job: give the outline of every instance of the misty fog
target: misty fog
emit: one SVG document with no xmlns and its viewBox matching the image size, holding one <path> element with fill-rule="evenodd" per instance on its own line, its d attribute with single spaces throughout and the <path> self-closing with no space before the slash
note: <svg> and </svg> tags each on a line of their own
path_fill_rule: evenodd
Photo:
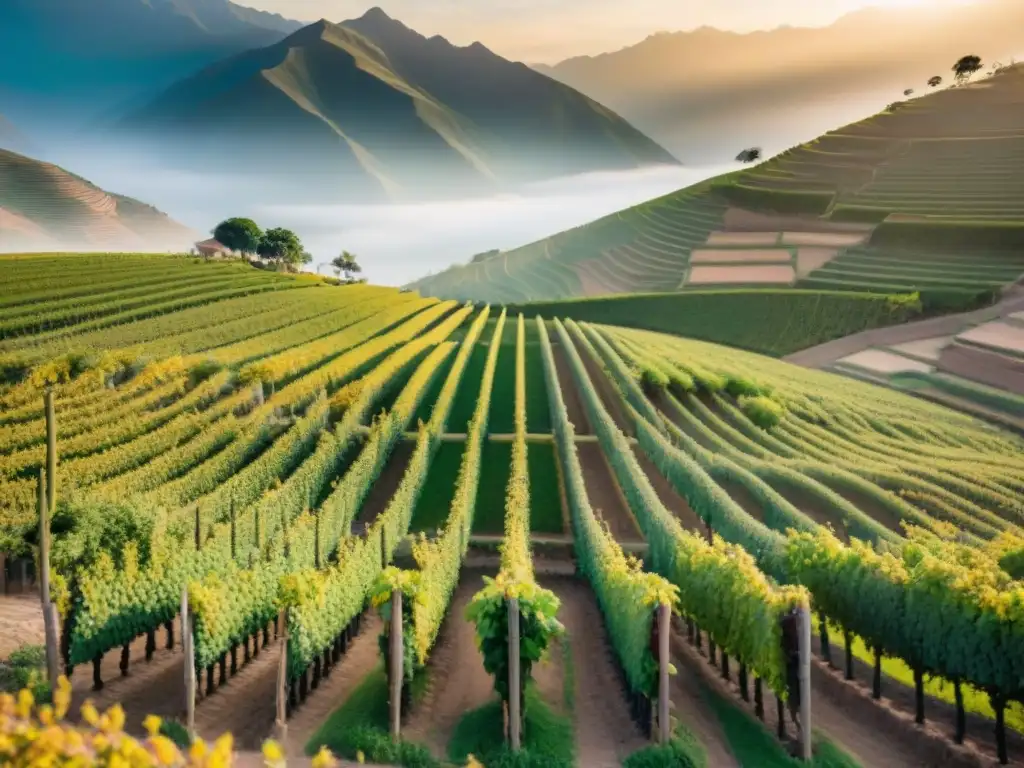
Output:
<svg viewBox="0 0 1024 768">
<path fill-rule="evenodd" d="M 254 202 L 256 197 L 267 198 L 265 186 L 256 191 L 252 179 L 236 180 L 219 175 L 203 175 L 112 163 L 108 156 L 60 157 L 63 166 L 108 190 L 143 200 L 197 231 L 197 237 L 206 237 L 219 220 L 232 216 L 250 216 L 265 228 L 279 226 L 295 230 L 315 260 L 309 270 L 329 261 L 344 249 L 356 254 L 370 283 L 398 286 L 451 265 L 468 261 L 475 253 L 497 248 L 505 251 L 734 169 L 735 165 L 693 168 L 662 166 L 627 172 L 585 174 L 524 186 L 519 193 L 456 201 L 382 205 L 297 206 Z M 326 265 L 320 272 L 331 274 Z"/>
</svg>

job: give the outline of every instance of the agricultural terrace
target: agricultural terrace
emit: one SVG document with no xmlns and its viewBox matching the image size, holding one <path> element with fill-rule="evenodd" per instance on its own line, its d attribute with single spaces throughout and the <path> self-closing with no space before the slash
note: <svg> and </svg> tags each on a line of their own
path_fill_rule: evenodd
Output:
<svg viewBox="0 0 1024 768">
<path fill-rule="evenodd" d="M 982 81 L 931 93 L 829 133 L 753 167 L 707 181 L 523 247 L 450 269 L 411 284 L 424 295 L 507 304 L 660 292 L 701 293 L 718 287 L 750 292 L 758 301 L 779 300 L 791 289 L 885 293 L 919 293 L 927 312 L 949 312 L 990 303 L 1002 287 L 1014 282 L 1024 273 L 1024 185 L 1024 67 L 1010 67 Z"/>
<path fill-rule="evenodd" d="M 660 615 L 676 614 L 671 626 L 673 749 L 697 765 L 790 765 L 779 735 L 795 733 L 782 701 L 790 696 L 778 622 L 794 608 L 815 613 L 814 740 L 822 765 L 936 765 L 951 752 L 1003 758 L 1024 754 L 1022 591 L 1019 574 L 1024 476 L 1022 441 L 963 415 L 894 392 L 737 350 L 636 329 L 548 319 L 361 285 L 346 286 L 176 258 L 95 256 L 5 258 L 23 277 L 3 287 L 5 382 L 0 389 L 0 539 L 13 577 L 37 550 L 38 507 L 52 504 L 51 585 L 74 702 L 123 703 L 129 731 L 139 732 L 145 713 L 181 720 L 187 667 L 196 673 L 195 731 L 208 738 L 230 730 L 241 748 L 256 748 L 274 729 L 282 638 L 289 750 L 329 748 L 376 762 L 427 765 L 479 755 L 486 766 L 503 759 L 501 699 L 510 699 L 506 598 L 519 600 L 525 746 L 556 766 L 619 764 L 649 741 L 660 682 L 651 642 Z M 41 643 L 32 600 L 0 598 L 0 636 Z M 136 293 L 165 272 L 164 285 L 207 279 L 216 286 L 136 306 Z M 54 391 L 58 463 L 54 482 L 38 485 L 47 452 L 43 389 Z M 400 684 L 402 741 L 389 738 L 389 684 Z M 402 642 L 402 677 L 391 679 L 391 648 L 397 626 Z M 933 734 L 903 723 L 927 717 L 938 725 Z M 33 268 L 51 273 L 52 285 L 32 278 Z"/>
</svg>

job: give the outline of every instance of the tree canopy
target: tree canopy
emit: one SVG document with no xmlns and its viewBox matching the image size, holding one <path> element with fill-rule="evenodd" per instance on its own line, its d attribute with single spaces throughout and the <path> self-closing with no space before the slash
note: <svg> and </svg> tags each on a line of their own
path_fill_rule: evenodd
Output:
<svg viewBox="0 0 1024 768">
<path fill-rule="evenodd" d="M 762 156 L 762 150 L 758 147 L 752 147 L 743 150 L 736 156 L 736 161 L 744 163 L 751 163 L 760 160 Z"/>
<path fill-rule="evenodd" d="M 223 245 L 232 250 L 244 253 L 253 253 L 257 252 L 263 237 L 262 229 L 252 220 L 247 218 L 230 218 L 217 225 L 213 232 L 214 238 Z"/>
<path fill-rule="evenodd" d="M 969 79 L 972 75 L 981 70 L 983 65 L 980 57 L 976 55 L 965 55 L 958 60 L 954 65 L 952 69 L 958 81 Z"/>
<path fill-rule="evenodd" d="M 912 88 L 908 88 L 904 90 L 904 96 L 909 96 L 913 94 L 914 93 L 914 89 Z"/>
<path fill-rule="evenodd" d="M 340 276 L 343 272 L 347 281 L 352 281 L 355 274 L 361 273 L 362 269 L 357 260 L 355 255 L 347 251 L 342 251 L 339 255 L 332 260 L 331 265 L 337 276 Z"/>
<path fill-rule="evenodd" d="M 260 256 L 266 259 L 292 265 L 307 263 L 311 258 L 305 251 L 301 241 L 295 233 L 285 228 L 273 228 L 267 230 L 259 244 L 257 251 Z"/>
<path fill-rule="evenodd" d="M 943 82 L 943 78 L 937 75 L 932 77 L 928 81 L 928 85 L 933 88 L 937 87 Z"/>
</svg>

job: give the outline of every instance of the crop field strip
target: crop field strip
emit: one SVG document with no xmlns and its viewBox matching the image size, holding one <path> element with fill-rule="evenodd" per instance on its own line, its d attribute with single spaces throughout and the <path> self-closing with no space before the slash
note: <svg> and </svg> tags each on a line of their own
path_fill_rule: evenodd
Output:
<svg viewBox="0 0 1024 768">
<path fill-rule="evenodd" d="M 469 308 L 380 288 L 308 288 L 336 296 L 337 306 L 289 326 L 140 364 L 117 345 L 96 347 L 95 369 L 74 370 L 69 359 L 41 362 L 4 393 L 20 416 L 0 423 L 0 495 L 18 503 L 15 515 L 4 509 L 2 546 L 14 545 L 32 523 L 35 471 L 43 457 L 32 427 L 42 426 L 29 388 L 56 378 L 61 431 L 61 505 L 70 526 L 55 541 L 56 591 L 67 620 L 69 661 L 81 666 L 152 640 L 155 630 L 174 621 L 184 586 L 195 618 L 196 662 L 211 694 L 238 646 L 264 631 L 285 605 L 290 636 L 288 670 L 295 709 L 337 657 L 338 639 L 355 624 L 382 581 L 407 593 L 416 670 L 428 663 L 457 584 L 472 532 L 502 509 L 502 572 L 519 583 L 534 583 L 530 534 L 557 533 L 563 487 L 578 561 L 597 597 L 608 635 L 631 694 L 650 695 L 649 669 L 643 669 L 650 615 L 636 608 L 678 591 L 679 611 L 773 690 L 780 689 L 783 664 L 771 630 L 783 610 L 806 599 L 845 630 L 922 670 L 996 692 L 998 706 L 1015 697 L 1010 686 L 1020 651 L 1000 636 L 1016 586 L 994 565 L 1008 536 L 1022 536 L 1024 471 L 1020 441 L 957 413 L 887 391 L 733 349 L 608 325 L 555 321 L 549 327 L 543 319 Z M 836 575 L 850 568 L 915 620 L 879 625 Z M 428 534 L 412 544 L 413 567 L 387 568 L 410 529 Z M 914 635 L 924 630 L 964 639 L 949 649 L 932 648 Z M 624 561 L 626 545 L 646 544 L 648 574 Z M 954 604 L 989 617 L 995 629 L 971 628 Z M 941 602 L 952 624 L 940 628 L 927 624 Z M 501 453 L 499 472 L 489 481 L 487 452 Z M 468 423 L 454 423 L 458 403 L 473 407 Z M 253 664 L 238 674 L 272 675 L 271 665 Z M 119 533 L 107 541 L 89 534 L 89 527 Z M 609 592 L 644 596 L 622 606 Z M 706 542 L 707 524 L 728 544 Z M 192 332 L 169 322 L 170 336 Z M 121 326 L 111 326 L 110 339 L 124 339 Z M 261 336 L 275 339 L 260 356 Z M 907 657 L 912 642 L 924 658 Z M 601 462 L 604 478 L 587 468 Z M 592 430 L 595 442 L 574 437 Z"/>
<path fill-rule="evenodd" d="M 955 436 L 945 435 L 940 439 L 923 426 L 912 431 L 908 423 L 891 414 L 891 409 L 880 404 L 884 416 L 872 414 L 873 424 L 862 422 L 859 435 L 851 430 L 852 425 L 865 417 L 852 407 L 845 413 L 837 409 L 831 427 L 853 446 L 859 439 L 872 450 L 889 454 L 891 463 L 898 464 L 900 460 L 927 461 L 910 477 L 906 497 L 921 508 L 908 511 L 905 500 L 883 495 L 888 474 L 865 466 L 870 454 L 864 456 L 865 469 L 862 473 L 879 484 L 872 489 L 846 474 L 847 470 L 816 469 L 806 458 L 781 459 L 777 456 L 797 456 L 800 448 L 806 451 L 807 443 L 795 439 L 797 430 L 790 434 L 788 442 L 776 442 L 774 429 L 767 433 L 757 429 L 738 408 L 727 403 L 724 395 L 714 395 L 714 399 L 727 407 L 734 421 L 745 421 L 746 433 L 732 429 L 730 443 L 721 436 L 731 434 L 720 423 L 718 435 L 711 435 L 712 411 L 705 407 L 704 420 L 691 418 L 690 430 L 704 430 L 706 441 L 716 448 L 709 451 L 682 429 L 669 429 L 669 434 L 680 449 L 667 465 L 681 492 L 697 495 L 692 474 L 672 473 L 672 462 L 684 463 L 686 454 L 703 466 L 709 476 L 732 493 L 727 480 L 743 479 L 750 490 L 756 490 L 762 507 L 764 524 L 779 531 L 791 528 L 813 534 L 814 529 L 806 524 L 812 519 L 817 519 L 815 526 L 840 521 L 852 535 L 865 540 L 892 541 L 893 533 L 871 518 L 910 512 L 909 522 L 938 529 L 935 519 L 947 514 L 956 516 L 954 520 L 964 531 L 972 525 L 979 534 L 988 526 L 1009 530 L 1018 535 L 1021 530 L 1007 521 L 1007 517 L 1019 524 L 1021 520 L 1020 496 L 1021 466 L 1019 443 L 977 424 L 967 425 L 959 414 L 947 419 L 956 429 Z M 745 363 L 748 376 L 756 369 L 751 365 L 756 359 L 737 351 L 721 350 L 694 342 L 666 339 L 666 347 L 686 347 L 685 359 L 694 378 L 708 377 L 713 369 L 721 376 L 726 372 L 713 366 Z M 666 358 L 651 353 L 656 339 L 650 334 L 606 328 L 601 331 L 622 350 L 629 336 L 642 337 L 642 347 L 635 348 L 631 361 L 634 366 L 640 360 L 648 371 L 653 361 L 664 371 Z M 765 552 L 756 527 L 728 515 L 716 524 L 716 530 L 730 540 L 743 541 L 749 551 Z M 857 396 L 874 395 L 883 403 L 888 401 L 902 409 L 914 407 L 894 397 L 853 382 L 845 382 L 843 388 L 852 402 Z M 962 533 L 962 541 L 973 542 L 975 556 L 984 558 L 972 567 L 990 571 L 994 575 L 1001 573 L 987 554 L 982 537 Z M 939 473 L 932 472 L 935 466 L 948 466 L 951 461 L 964 477 L 947 479 L 964 495 L 958 498 L 941 489 Z M 772 446 L 779 454 L 770 462 L 751 460 L 751 456 L 764 452 L 756 444 L 743 439 L 744 434 L 763 434 L 762 445 Z M 641 425 L 641 444 L 647 450 L 665 450 L 663 439 L 656 439 L 657 429 L 644 429 Z M 932 417 L 917 423 L 935 426 L 937 414 L 926 404 L 915 404 Z M 1006 573 L 996 578 L 1010 594 L 1021 587 L 1009 585 Z M 772 498 L 772 489 L 779 489 L 794 502 L 790 506 L 777 494 Z M 897 425 L 908 432 L 900 436 L 896 428 L 889 434 L 879 428 Z M 639 426 L 647 420 L 635 410 L 631 410 Z M 870 516 L 848 501 L 850 495 Z M 817 595 L 812 586 L 812 599 L 825 600 L 825 595 Z M 757 490 L 755 481 L 759 478 L 767 481 Z M 764 368 L 779 366 L 763 359 Z M 826 467 L 827 454 L 821 453 L 822 467 Z M 706 348 L 702 356 L 694 352 L 699 346 Z M 690 394 L 691 406 L 701 401 Z M 830 511 L 830 519 L 819 516 L 826 510 Z M 801 493 L 793 496 L 793 483 Z M 912 538 L 916 546 L 919 537 L 916 533 Z M 671 419 L 662 419 L 665 425 L 671 424 Z M 677 411 L 685 413 L 687 409 L 680 406 Z M 829 461 L 838 464 L 836 456 Z M 718 354 L 728 360 L 724 364 Z M 694 508 L 701 509 L 695 499 Z"/>
</svg>

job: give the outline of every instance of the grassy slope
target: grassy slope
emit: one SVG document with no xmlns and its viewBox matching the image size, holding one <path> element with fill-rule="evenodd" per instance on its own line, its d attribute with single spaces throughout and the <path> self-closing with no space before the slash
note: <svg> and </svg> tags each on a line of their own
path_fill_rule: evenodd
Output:
<svg viewBox="0 0 1024 768">
<path fill-rule="evenodd" d="M 716 291 L 614 296 L 602 298 L 526 304 L 511 308 L 530 316 L 559 317 L 659 331 L 742 348 L 769 355 L 780 356 L 863 330 L 894 324 L 912 316 L 908 309 L 892 305 L 884 295 L 840 292 L 723 290 Z"/>
</svg>

